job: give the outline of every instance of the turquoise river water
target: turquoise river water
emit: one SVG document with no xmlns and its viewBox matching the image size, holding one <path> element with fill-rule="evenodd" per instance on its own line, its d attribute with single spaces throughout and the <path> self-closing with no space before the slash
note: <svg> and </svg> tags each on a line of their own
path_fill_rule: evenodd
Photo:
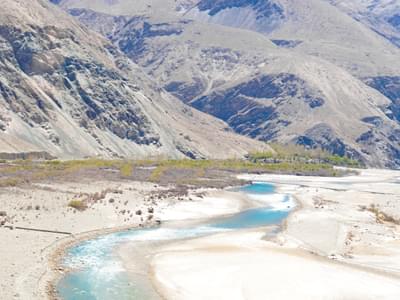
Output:
<svg viewBox="0 0 400 300">
<path fill-rule="evenodd" d="M 60 298 L 66 300 L 107 300 L 111 299 L 126 300 L 137 300 L 148 299 L 141 283 L 132 281 L 115 251 L 116 248 L 125 243 L 141 243 L 149 241 L 162 241 L 175 240 L 199 237 L 227 231 L 261 227 L 281 223 L 288 215 L 294 204 L 288 195 L 277 194 L 273 185 L 266 183 L 256 183 L 236 189 L 237 192 L 245 193 L 251 198 L 258 201 L 265 201 L 265 207 L 251 209 L 226 217 L 210 220 L 206 223 L 180 228 L 171 227 L 167 224 L 156 228 L 137 229 L 109 234 L 83 242 L 69 249 L 64 260 L 65 267 L 70 268 L 74 271 L 67 274 L 59 281 L 57 288 Z"/>
</svg>

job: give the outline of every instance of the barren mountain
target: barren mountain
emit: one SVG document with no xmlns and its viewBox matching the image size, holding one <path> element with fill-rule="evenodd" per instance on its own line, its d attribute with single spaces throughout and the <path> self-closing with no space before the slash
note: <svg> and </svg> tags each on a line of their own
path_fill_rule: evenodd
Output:
<svg viewBox="0 0 400 300">
<path fill-rule="evenodd" d="M 357 20 L 337 3 L 321 0 L 296 1 L 292 0 L 225 0 L 221 1 L 165 0 L 136 0 L 134 6 L 130 0 L 62 0 L 59 4 L 86 25 L 104 35 L 133 61 L 142 67 L 150 77 L 154 78 L 168 91 L 197 109 L 217 117 L 226 122 L 238 133 L 261 140 L 297 143 L 312 147 L 322 147 L 334 153 L 360 159 L 374 166 L 398 167 L 400 163 L 400 132 L 399 115 L 400 87 L 399 83 L 400 49 L 383 36 Z M 347 1 L 357 6 L 357 1 Z"/>
<path fill-rule="evenodd" d="M 164 155 L 172 157 L 225 157 L 240 156 L 252 149 L 260 147 L 261 143 L 229 132 L 227 125 L 219 120 L 190 108 L 157 86 L 140 68 L 127 58 L 114 46 L 104 38 L 90 30 L 46 0 L 0 0 L 0 152 L 46 151 L 60 158 L 73 158 L 99 155 L 105 157 L 127 157 L 134 158 L 152 155 Z"/>
<path fill-rule="evenodd" d="M 329 0 L 329 2 L 338 7 L 338 8 L 369 27 L 374 31 L 386 38 L 400 48 L 400 2 L 391 0 L 382 0 L 378 1 L 374 0 L 355 0 L 351 1 L 337 0 Z"/>
</svg>

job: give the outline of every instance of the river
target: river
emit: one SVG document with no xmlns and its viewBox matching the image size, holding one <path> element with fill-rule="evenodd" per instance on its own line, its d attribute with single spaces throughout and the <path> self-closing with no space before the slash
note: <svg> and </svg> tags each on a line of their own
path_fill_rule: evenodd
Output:
<svg viewBox="0 0 400 300">
<path fill-rule="evenodd" d="M 125 300 L 157 299 L 158 297 L 151 285 L 146 274 L 134 277 L 128 273 L 116 251 L 122 245 L 129 243 L 134 243 L 144 247 L 150 243 L 153 248 L 159 243 L 166 243 L 170 241 L 200 237 L 228 231 L 263 227 L 281 224 L 295 204 L 289 195 L 276 194 L 275 185 L 259 182 L 236 189 L 237 193 L 245 193 L 251 199 L 258 203 L 265 202 L 265 206 L 250 209 L 228 216 L 210 219 L 200 223 L 195 224 L 187 222 L 183 222 L 178 226 L 172 223 L 166 223 L 159 227 L 154 228 L 138 229 L 131 230 L 108 234 L 78 244 L 69 249 L 63 262 L 64 266 L 72 271 L 68 273 L 59 281 L 57 288 L 60 298 L 66 300 L 107 300 L 112 299 Z M 141 258 L 138 267 L 143 263 Z"/>
</svg>

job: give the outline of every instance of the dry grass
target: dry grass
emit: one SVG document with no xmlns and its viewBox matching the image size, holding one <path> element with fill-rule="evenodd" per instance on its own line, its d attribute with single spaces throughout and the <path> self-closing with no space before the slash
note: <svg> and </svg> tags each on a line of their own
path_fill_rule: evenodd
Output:
<svg viewBox="0 0 400 300">
<path fill-rule="evenodd" d="M 400 220 L 393 217 L 380 210 L 378 206 L 374 204 L 370 204 L 372 205 L 365 209 L 373 213 L 375 216 L 377 223 L 386 223 L 384 222 L 392 223 L 398 225 L 400 225 Z"/>
<path fill-rule="evenodd" d="M 86 205 L 85 201 L 81 200 L 71 200 L 68 205 L 70 207 L 80 211 L 83 211 L 88 208 L 87 203 Z"/>
<path fill-rule="evenodd" d="M 342 176 L 344 171 L 336 171 L 330 163 L 312 163 L 300 161 L 285 161 L 272 163 L 254 160 L 235 159 L 227 160 L 171 160 L 159 158 L 138 161 L 93 159 L 62 161 L 56 160 L 43 162 L 27 161 L 16 161 L 0 165 L 0 187 L 14 186 L 50 180 L 91 180 L 104 178 L 117 181 L 128 177 L 133 180 L 154 182 L 158 183 L 163 182 L 194 185 L 201 185 L 206 181 L 214 180 L 221 174 L 213 174 L 210 178 L 210 173 L 237 173 L 247 172 L 252 173 L 271 173 L 305 175 L 326 176 Z M 166 181 L 166 177 L 172 177 Z"/>
<path fill-rule="evenodd" d="M 125 177 L 129 177 L 132 176 L 133 170 L 133 164 L 128 162 L 124 163 L 120 168 L 120 172 L 121 176 Z"/>
<path fill-rule="evenodd" d="M 165 166 L 160 166 L 162 165 L 158 166 L 157 166 L 151 174 L 149 178 L 148 178 L 150 182 L 159 182 L 162 176 L 167 169 L 167 167 Z"/>
<path fill-rule="evenodd" d="M 6 178 L 4 179 L 0 179 L 0 187 L 14 187 L 19 185 L 23 183 L 24 181 L 22 179 L 16 178 Z"/>
</svg>

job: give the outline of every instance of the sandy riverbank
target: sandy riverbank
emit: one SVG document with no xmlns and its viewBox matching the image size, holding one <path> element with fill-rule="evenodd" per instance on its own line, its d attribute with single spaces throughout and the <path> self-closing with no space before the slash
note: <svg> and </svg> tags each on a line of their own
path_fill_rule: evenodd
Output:
<svg viewBox="0 0 400 300">
<path fill-rule="evenodd" d="M 153 263 L 155 270 L 155 279 L 160 292 L 168 299 L 304 299 L 397 299 L 400 293 L 399 279 L 347 266 L 333 261 L 325 260 L 298 249 L 283 248 L 261 240 L 264 232 L 246 232 L 239 233 L 227 233 L 206 238 L 202 238 L 178 245 L 165 247 L 163 252 L 155 256 Z"/>
<path fill-rule="evenodd" d="M 377 170 L 363 170 L 360 175 L 343 178 L 328 178 L 272 175 L 243 175 L 242 179 L 267 181 L 276 183 L 281 191 L 294 195 L 301 204 L 302 208 L 291 215 L 288 219 L 284 230 L 272 241 L 263 241 L 264 231 L 244 231 L 233 233 L 228 233 L 171 244 L 160 249 L 151 261 L 155 284 L 166 299 L 387 299 L 400 299 L 400 234 L 398 222 L 400 218 L 400 172 Z"/>
<path fill-rule="evenodd" d="M 366 170 L 361 175 L 342 178 L 330 178 L 272 175 L 242 175 L 244 179 L 266 181 L 276 183 L 282 193 L 292 194 L 301 204 L 301 208 L 290 216 L 283 231 L 272 241 L 261 240 L 266 232 L 255 230 L 221 234 L 214 236 L 163 245 L 156 249 L 154 258 L 151 263 L 153 277 L 158 290 L 168 299 L 215 299 L 214 295 L 219 295 L 219 299 L 264 299 L 264 295 L 270 295 L 269 299 L 338 299 L 398 299 L 400 294 L 400 238 L 398 222 L 400 218 L 400 173 L 392 171 Z M 119 228 L 134 227 L 156 219 L 169 220 L 203 218 L 234 213 L 249 207 L 248 199 L 226 191 L 196 190 L 185 196 L 150 183 L 97 181 L 88 183 L 58 183 L 36 185 L 24 188 L 3 188 L 0 193 L 0 205 L 7 214 L 7 225 L 72 232 L 74 237 L 50 233 L 15 230 L 0 227 L 0 238 L 7 247 L 0 247 L 0 269 L 1 299 L 45 299 L 47 282 L 59 271 L 48 269 L 53 266 L 48 260 L 63 243 L 84 236 Z M 68 204 L 72 199 L 104 192 L 104 197 L 96 201 L 83 211 L 68 208 Z M 162 200 L 158 199 L 160 194 L 170 195 Z M 155 213 L 149 213 L 149 208 L 153 208 Z"/>
<path fill-rule="evenodd" d="M 124 182 L 99 181 L 87 183 L 58 183 L 34 185 L 23 188 L 5 188 L 0 191 L 0 210 L 8 213 L 3 219 L 7 220 L 6 225 L 16 227 L 12 230 L 5 227 L 0 227 L 0 242 L 8 247 L 0 247 L 0 299 L 46 299 L 48 283 L 63 270 L 54 270 L 53 257 L 64 247 L 82 238 L 86 238 L 121 228 L 135 227 L 146 224 L 150 224 L 156 220 L 173 219 L 177 217 L 188 218 L 233 213 L 243 209 L 247 204 L 241 197 L 233 199 L 229 192 L 210 189 L 191 190 L 188 195 L 181 195 L 172 187 L 163 187 L 148 183 L 128 181 Z M 103 196 L 94 198 L 101 198 L 92 203 L 86 210 L 80 211 L 67 206 L 71 200 L 103 193 Z M 21 230 L 17 227 L 23 227 L 68 232 L 73 235 Z M 218 204 L 218 209 L 210 213 L 210 202 Z M 195 211 L 203 207 L 203 213 Z M 158 199 L 160 194 L 164 195 L 163 199 Z"/>
</svg>

